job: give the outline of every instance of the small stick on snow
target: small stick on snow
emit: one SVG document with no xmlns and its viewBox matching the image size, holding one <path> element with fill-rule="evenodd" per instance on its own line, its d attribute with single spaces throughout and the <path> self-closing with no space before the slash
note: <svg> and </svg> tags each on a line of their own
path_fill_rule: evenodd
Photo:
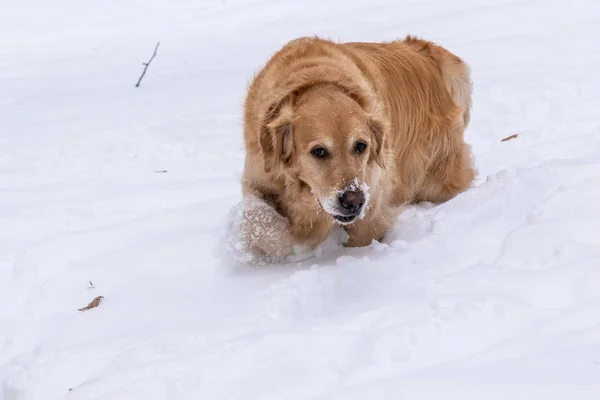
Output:
<svg viewBox="0 0 600 400">
<path fill-rule="evenodd" d="M 88 289 L 94 289 L 95 287 L 91 281 L 88 281 L 90 285 L 90 286 L 86 288 Z"/>
<path fill-rule="evenodd" d="M 144 63 L 141 64 L 144 65 L 144 69 L 135 87 L 139 87 L 142 80 L 146 73 L 148 67 L 155 57 L 157 53 L 158 48 L 160 44 L 160 42 L 158 42 L 154 50 L 154 52 L 148 62 Z"/>
<path fill-rule="evenodd" d="M 511 135 L 501 140 L 503 142 L 513 139 L 518 137 L 518 134 L 514 134 L 512 135 Z"/>
<path fill-rule="evenodd" d="M 99 296 L 95 298 L 85 307 L 78 309 L 78 311 L 85 311 L 98 307 L 100 303 L 103 298 L 103 296 Z"/>
</svg>

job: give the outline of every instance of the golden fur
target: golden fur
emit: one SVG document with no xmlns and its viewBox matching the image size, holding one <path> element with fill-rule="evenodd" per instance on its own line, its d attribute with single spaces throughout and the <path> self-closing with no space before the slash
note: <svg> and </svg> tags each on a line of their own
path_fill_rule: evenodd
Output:
<svg viewBox="0 0 600 400">
<path fill-rule="evenodd" d="M 468 145 L 463 141 L 463 133 L 470 120 L 471 86 L 468 67 L 462 60 L 440 46 L 410 36 L 405 39 L 383 43 L 338 43 L 318 38 L 301 38 L 289 42 L 271 58 L 255 77 L 249 88 L 245 103 L 244 132 L 246 155 L 242 186 L 245 198 L 258 198 L 270 207 L 247 207 L 241 230 L 247 246 L 253 253 L 279 258 L 292 254 L 294 245 L 316 246 L 328 236 L 336 224 L 325 203 L 353 181 L 368 186 L 368 202 L 363 218 L 343 227 L 349 235 L 346 246 L 364 246 L 383 238 L 404 205 L 418 201 L 445 202 L 468 188 L 475 176 Z M 317 159 L 310 151 L 319 145 L 328 150 L 327 159 Z M 368 149 L 359 154 L 355 146 L 358 141 L 364 142 Z M 269 231 L 270 235 L 259 234 Z"/>
</svg>

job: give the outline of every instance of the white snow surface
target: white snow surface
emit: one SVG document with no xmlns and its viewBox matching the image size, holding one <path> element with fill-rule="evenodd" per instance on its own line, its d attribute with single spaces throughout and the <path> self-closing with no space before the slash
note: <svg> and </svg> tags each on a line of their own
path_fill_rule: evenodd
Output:
<svg viewBox="0 0 600 400">
<path fill-rule="evenodd" d="M 358 1 L 190 0 L 23 1 L 7 0 L 0 3 L 0 400 L 104 399 L 345 399 L 487 399 L 600 399 L 600 28 L 600 2 L 551 0 Z M 383 243 L 349 250 L 332 241 L 309 259 L 283 265 L 244 267 L 220 247 L 231 209 L 241 200 L 240 179 L 243 163 L 241 107 L 249 79 L 274 51 L 294 37 L 314 34 L 342 41 L 392 40 L 410 33 L 438 42 L 465 59 L 473 69 L 474 105 L 467 140 L 472 143 L 479 176 L 473 188 L 445 204 L 408 207 Z M 160 47 L 139 89 L 134 86 L 157 41 Z M 85 312 L 77 311 L 97 296 L 105 296 L 99 307 Z M 516 132 L 517 139 L 500 142 Z"/>
</svg>

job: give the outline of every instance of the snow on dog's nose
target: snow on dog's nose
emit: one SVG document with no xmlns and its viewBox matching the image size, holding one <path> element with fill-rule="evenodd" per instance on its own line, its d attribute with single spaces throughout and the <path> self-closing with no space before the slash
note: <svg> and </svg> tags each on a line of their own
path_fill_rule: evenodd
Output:
<svg viewBox="0 0 600 400">
<path fill-rule="evenodd" d="M 337 211 L 333 216 L 337 222 L 345 225 L 353 222 L 358 218 L 362 218 L 366 210 L 367 204 L 369 200 L 368 191 L 368 186 L 365 184 L 360 184 L 356 177 L 346 188 L 338 192 L 336 209 Z"/>
<path fill-rule="evenodd" d="M 362 219 L 367 211 L 369 200 L 369 188 L 365 183 L 361 183 L 355 178 L 344 189 L 335 191 L 333 196 L 318 198 L 318 201 L 322 208 L 331 215 L 335 221 L 343 225 L 349 224 L 353 222 L 357 219 Z"/>
</svg>

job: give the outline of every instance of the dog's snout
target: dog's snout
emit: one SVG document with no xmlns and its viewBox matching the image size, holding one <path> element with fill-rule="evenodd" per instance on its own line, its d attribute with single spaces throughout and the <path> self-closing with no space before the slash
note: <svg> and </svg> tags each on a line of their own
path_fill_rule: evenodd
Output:
<svg viewBox="0 0 600 400">
<path fill-rule="evenodd" d="M 365 197 L 363 192 L 359 190 L 348 190 L 342 194 L 339 198 L 339 202 L 342 208 L 346 211 L 350 213 L 357 213 L 361 209 L 365 202 Z"/>
</svg>

